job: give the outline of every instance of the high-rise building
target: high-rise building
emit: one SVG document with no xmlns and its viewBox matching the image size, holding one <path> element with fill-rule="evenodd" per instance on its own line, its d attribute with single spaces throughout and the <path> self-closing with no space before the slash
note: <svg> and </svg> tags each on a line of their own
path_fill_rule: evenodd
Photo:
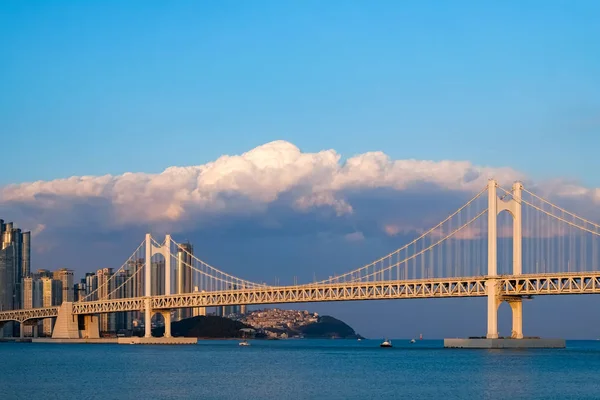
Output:
<svg viewBox="0 0 600 400">
<path fill-rule="evenodd" d="M 162 260 L 152 261 L 151 266 L 151 295 L 158 295 L 165 294 L 165 263 L 164 259 Z"/>
<path fill-rule="evenodd" d="M 131 297 L 141 297 L 145 296 L 144 277 L 145 269 L 144 271 L 145 263 L 145 259 L 138 259 L 136 260 L 130 260 L 127 264 L 124 269 L 128 272 L 129 276 L 136 275 L 132 279 L 133 283 L 131 286 Z"/>
<path fill-rule="evenodd" d="M 61 268 L 53 273 L 53 279 L 61 281 L 62 285 L 62 301 L 67 302 L 74 302 L 74 288 L 73 271 L 65 268 Z"/>
<path fill-rule="evenodd" d="M 47 277 L 51 278 L 53 277 L 53 273 L 50 271 L 46 269 L 38 269 L 36 273 L 34 274 L 39 278 Z"/>
<path fill-rule="evenodd" d="M 61 281 L 62 285 L 62 301 L 74 301 L 75 299 L 73 280 L 73 270 L 62 268 L 52 274 L 52 278 L 58 281 Z"/>
<path fill-rule="evenodd" d="M 98 278 L 95 273 L 86 273 L 85 278 L 85 294 L 84 298 L 80 299 L 80 301 L 90 301 L 97 300 Z"/>
<path fill-rule="evenodd" d="M 130 288 L 133 284 L 130 279 L 131 278 L 130 271 L 126 269 L 119 271 L 114 274 L 114 281 L 113 298 L 123 298 L 130 297 Z M 120 312 L 115 314 L 115 329 L 117 332 L 121 330 L 128 330 L 132 329 L 133 314 L 130 312 Z"/>
<path fill-rule="evenodd" d="M 42 282 L 37 276 L 33 275 L 23 279 L 23 285 L 24 299 L 23 308 L 26 309 L 34 308 L 38 308 L 43 306 L 43 291 Z M 33 332 L 33 326 L 27 324 L 24 328 L 24 332 L 25 336 L 32 336 Z"/>
<path fill-rule="evenodd" d="M 59 305 L 62 303 L 62 282 L 48 277 L 41 278 L 42 286 L 42 306 L 47 307 Z M 46 336 L 51 336 L 53 327 L 55 320 L 48 318 L 43 320 L 42 330 L 42 334 Z"/>
<path fill-rule="evenodd" d="M 43 306 L 43 285 L 41 279 L 34 275 L 24 279 L 24 309 L 38 308 Z"/>
<path fill-rule="evenodd" d="M 133 276 L 131 280 L 131 285 L 127 285 L 126 297 L 141 297 L 145 296 L 144 277 L 145 269 L 144 271 L 145 261 L 143 258 L 140 258 L 135 260 L 130 260 L 125 267 L 125 269 L 130 277 Z M 142 320 L 142 312 L 138 311 L 131 312 L 132 320 Z"/>
<path fill-rule="evenodd" d="M 5 223 L 0 218 L 0 310 L 8 310 L 21 308 L 23 304 L 23 278 L 28 274 L 30 267 L 30 236 L 29 232 L 22 233 L 19 228 L 14 228 L 13 223 Z M 18 328 L 17 324 L 11 323 L 7 323 L 0 332 L 0 336 L 18 334 Z"/>
<path fill-rule="evenodd" d="M 85 278 L 80 280 L 80 282 L 75 284 L 74 287 L 74 301 L 76 302 L 81 301 L 85 299 L 86 293 L 86 280 Z"/>
<path fill-rule="evenodd" d="M 117 287 L 114 286 L 115 280 L 110 278 L 113 276 L 113 268 L 104 268 L 97 271 L 97 296 L 98 300 L 101 300 L 110 298 L 114 298 L 113 290 Z M 116 329 L 116 317 L 114 313 L 110 313 L 108 314 L 102 314 L 99 316 L 100 332 L 114 332 Z"/>
<path fill-rule="evenodd" d="M 193 265 L 193 246 L 189 243 L 179 244 L 177 255 L 177 263 L 175 271 L 176 273 L 176 294 L 191 293 L 192 291 L 192 270 L 191 266 Z M 176 316 L 176 320 L 180 320 L 192 316 L 192 310 L 188 308 L 177 310 Z"/>
<path fill-rule="evenodd" d="M 30 276 L 31 272 L 30 256 L 31 242 L 31 232 L 23 232 L 22 235 L 22 277 L 26 277 Z"/>
<path fill-rule="evenodd" d="M 145 296 L 144 275 L 145 260 L 140 258 L 135 260 L 130 260 L 124 268 L 127 278 L 127 283 L 124 290 L 121 295 L 125 298 L 137 297 L 141 297 Z M 125 329 L 131 329 L 132 321 L 142 319 L 142 312 L 138 311 L 128 312 L 126 327 Z M 152 291 L 152 284 L 151 289 Z"/>
<path fill-rule="evenodd" d="M 34 279 L 30 277 L 26 277 L 23 281 L 24 300 L 23 304 L 23 308 L 26 309 L 34 308 L 33 304 L 34 292 Z M 23 326 L 24 336 L 32 336 L 33 332 L 33 326 Z"/>
<path fill-rule="evenodd" d="M 24 291 L 24 301 L 23 308 L 25 309 L 29 309 L 34 308 L 33 305 L 33 299 L 34 295 L 33 290 L 33 285 L 34 279 L 31 277 L 26 277 L 28 278 L 24 278 L 24 285 L 23 283 Z"/>
</svg>

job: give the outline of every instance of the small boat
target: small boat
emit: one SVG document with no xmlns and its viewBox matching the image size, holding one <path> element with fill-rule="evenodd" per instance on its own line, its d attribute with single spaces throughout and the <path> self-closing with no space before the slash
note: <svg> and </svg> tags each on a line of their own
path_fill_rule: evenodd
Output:
<svg viewBox="0 0 600 400">
<path fill-rule="evenodd" d="M 356 340 L 360 341 L 363 339 L 359 338 Z"/>
<path fill-rule="evenodd" d="M 410 342 L 412 344 L 416 343 L 416 340 L 415 339 L 411 339 Z"/>
<path fill-rule="evenodd" d="M 244 340 L 240 342 L 239 345 L 240 346 L 250 346 L 250 345 L 247 340 Z"/>
<path fill-rule="evenodd" d="M 386 339 L 386 340 L 383 341 L 380 345 L 380 347 L 392 347 L 392 345 L 391 341 L 390 341 Z"/>
</svg>

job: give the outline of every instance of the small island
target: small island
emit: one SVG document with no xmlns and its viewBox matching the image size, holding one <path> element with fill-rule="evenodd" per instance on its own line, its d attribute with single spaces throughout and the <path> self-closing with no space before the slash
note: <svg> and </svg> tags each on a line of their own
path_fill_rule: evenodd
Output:
<svg viewBox="0 0 600 400">
<path fill-rule="evenodd" d="M 211 339 L 246 338 L 269 339 L 301 338 L 320 339 L 324 338 L 351 339 L 363 338 L 348 325 L 342 321 L 330 316 L 322 316 L 304 311 L 273 309 L 268 309 L 249 312 L 244 315 L 232 315 L 228 317 L 215 316 L 211 315 L 205 316 L 198 316 L 171 323 L 171 334 L 176 337 L 193 337 Z M 164 327 L 160 326 L 153 329 L 153 336 L 162 336 L 164 332 Z"/>
</svg>

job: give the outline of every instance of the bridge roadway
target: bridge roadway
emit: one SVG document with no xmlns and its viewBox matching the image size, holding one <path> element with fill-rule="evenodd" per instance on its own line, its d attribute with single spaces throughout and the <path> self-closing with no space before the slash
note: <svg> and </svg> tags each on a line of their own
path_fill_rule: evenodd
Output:
<svg viewBox="0 0 600 400">
<path fill-rule="evenodd" d="M 477 277 L 379 281 L 367 282 L 350 282 L 322 285 L 270 286 L 255 289 L 200 292 L 185 294 L 151 296 L 150 303 L 153 311 L 183 308 L 225 306 L 242 304 L 251 305 L 340 301 L 461 297 L 481 297 L 486 295 L 486 285 L 497 284 L 499 296 L 524 296 L 586 294 L 600 294 L 600 271 L 573 273 L 515 275 L 501 275 L 494 277 L 481 276 Z M 85 315 L 115 312 L 140 311 L 145 309 L 146 297 L 138 297 L 73 303 L 73 314 Z M 0 312 L 0 321 L 26 321 L 32 319 L 40 319 L 57 316 L 59 306 L 8 311 Z"/>
</svg>

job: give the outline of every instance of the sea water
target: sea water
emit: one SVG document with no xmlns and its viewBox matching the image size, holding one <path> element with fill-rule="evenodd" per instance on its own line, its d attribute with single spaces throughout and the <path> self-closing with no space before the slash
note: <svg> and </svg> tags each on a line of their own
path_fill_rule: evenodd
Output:
<svg viewBox="0 0 600 400">
<path fill-rule="evenodd" d="M 379 348 L 379 340 L 300 340 L 250 340 L 251 346 L 241 348 L 235 340 L 213 340 L 199 341 L 198 345 L 161 346 L 101 344 L 64 344 L 0 343 L 0 399 L 366 399 L 600 399 L 600 341 L 567 341 L 567 349 L 486 350 L 444 349 L 442 341 L 424 340 L 411 345 L 408 340 L 392 340 L 394 348 Z"/>
</svg>

